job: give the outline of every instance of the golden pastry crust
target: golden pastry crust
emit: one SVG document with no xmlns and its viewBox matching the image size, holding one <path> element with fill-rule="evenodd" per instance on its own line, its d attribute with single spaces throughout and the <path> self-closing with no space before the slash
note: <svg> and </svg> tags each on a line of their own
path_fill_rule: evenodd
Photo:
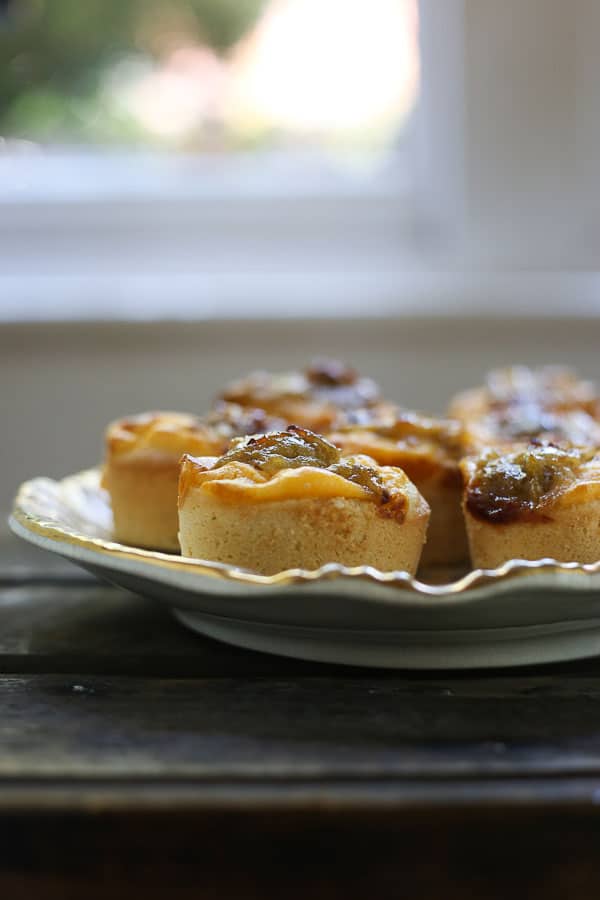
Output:
<svg viewBox="0 0 600 900">
<path fill-rule="evenodd" d="M 191 414 L 169 411 L 153 411 L 116 420 L 110 424 L 106 430 L 106 450 L 109 458 L 133 454 L 150 453 L 156 457 L 180 457 L 187 447 L 195 454 L 219 452 L 223 441 L 204 426 L 200 418 Z"/>
<path fill-rule="evenodd" d="M 232 404 L 222 404 L 206 417 L 200 418 L 186 413 L 170 412 L 151 412 L 117 420 L 109 425 L 106 434 L 106 453 L 103 474 L 103 485 L 110 495 L 113 514 L 115 539 L 123 543 L 170 552 L 178 552 L 177 494 L 180 458 L 186 452 L 197 455 L 217 455 L 225 452 L 232 438 L 239 434 L 282 427 L 280 420 L 269 417 L 261 410 L 244 409 Z"/>
<path fill-rule="evenodd" d="M 274 374 L 260 370 L 232 383 L 221 394 L 222 399 L 242 405 L 259 407 L 285 420 L 287 424 L 295 424 L 321 433 L 330 429 L 347 415 L 374 408 L 382 403 L 379 387 L 371 379 L 362 377 L 353 369 L 335 360 L 317 360 L 304 371 Z"/>
<path fill-rule="evenodd" d="M 172 552 L 179 552 L 176 496 L 178 481 L 178 461 L 166 456 L 149 454 L 144 456 L 123 454 L 105 463 L 102 484 L 109 494 L 113 515 L 113 527 L 114 539 L 121 543 L 144 548 Z"/>
<path fill-rule="evenodd" d="M 532 559 L 551 558 L 561 561 L 596 562 L 600 557 L 600 458 L 591 450 L 545 445 L 535 445 L 509 453 L 490 450 L 479 457 L 462 461 L 465 479 L 464 510 L 473 566 L 481 568 L 493 568 L 510 559 Z"/>
<path fill-rule="evenodd" d="M 430 508 L 401 469 L 380 466 L 365 456 L 343 457 L 338 449 L 323 438 L 306 430 L 292 427 L 288 431 L 242 443 L 211 464 L 185 455 L 182 461 L 179 496 L 180 541 L 184 555 L 214 560 L 268 574 L 291 568 L 316 569 L 330 561 L 350 565 L 371 565 L 382 570 L 416 570 L 425 537 Z"/>
<path fill-rule="evenodd" d="M 429 504 L 431 511 L 427 542 L 422 555 L 422 565 L 456 565 L 468 560 L 468 545 L 461 506 L 462 494 L 462 479 L 459 465 L 462 443 L 462 432 L 458 423 L 452 420 L 434 419 L 411 412 L 403 411 L 369 425 L 347 426 L 329 434 L 329 439 L 346 454 L 365 453 L 381 465 L 401 467 Z"/>
</svg>

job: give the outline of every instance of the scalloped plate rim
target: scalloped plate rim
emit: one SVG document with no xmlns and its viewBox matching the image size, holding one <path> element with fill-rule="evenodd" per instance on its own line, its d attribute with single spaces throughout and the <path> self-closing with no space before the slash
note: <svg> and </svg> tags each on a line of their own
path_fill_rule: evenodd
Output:
<svg viewBox="0 0 600 900">
<path fill-rule="evenodd" d="M 434 586 L 402 572 L 385 573 L 369 566 L 347 567 L 332 562 L 315 571 L 294 569 L 267 576 L 212 561 L 205 561 L 126 545 L 113 541 L 87 535 L 32 511 L 31 498 L 41 483 L 57 487 L 90 482 L 89 487 L 98 487 L 99 467 L 93 467 L 58 480 L 42 476 L 25 481 L 18 490 L 9 524 L 11 528 L 19 537 L 72 559 L 77 559 L 76 549 L 111 558 L 113 562 L 130 561 L 151 567 L 161 581 L 170 580 L 166 575 L 175 572 L 193 576 L 201 575 L 235 584 L 241 587 L 282 588 L 289 587 L 300 588 L 318 584 L 322 587 L 332 582 L 365 580 L 386 591 L 377 599 L 393 604 L 426 600 L 463 602 L 475 601 L 491 590 L 510 589 L 525 577 L 528 589 L 545 589 L 559 586 L 578 590 L 597 590 L 600 586 L 600 561 L 592 564 L 560 563 L 551 559 L 532 561 L 512 560 L 493 570 L 473 569 L 456 581 Z"/>
<path fill-rule="evenodd" d="M 292 571 L 274 576 L 261 576 L 228 566 L 125 546 L 105 539 L 111 517 L 103 495 L 99 494 L 98 468 L 59 479 L 37 478 L 22 484 L 9 525 L 19 537 L 81 565 L 117 585 L 164 601 L 182 624 L 207 636 L 249 649 L 327 663 L 425 670 L 503 667 L 576 659 L 600 654 L 600 563 L 585 567 L 551 561 L 513 561 L 496 571 L 476 571 L 449 585 L 431 585 L 409 577 L 406 573 L 384 574 L 365 566 L 349 570 L 333 563 L 314 573 Z"/>
</svg>

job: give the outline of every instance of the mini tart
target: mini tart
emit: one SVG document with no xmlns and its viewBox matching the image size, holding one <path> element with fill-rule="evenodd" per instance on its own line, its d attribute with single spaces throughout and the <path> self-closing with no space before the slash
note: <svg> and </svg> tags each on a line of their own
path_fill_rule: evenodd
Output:
<svg viewBox="0 0 600 900">
<path fill-rule="evenodd" d="M 448 415 L 463 422 L 471 422 L 481 419 L 494 410 L 509 410 L 514 407 L 534 406 L 544 410 L 559 412 L 574 410 L 582 410 L 597 418 L 600 411 L 600 405 L 596 386 L 592 382 L 582 380 L 571 370 L 565 367 L 549 366 L 532 369 L 525 366 L 515 366 L 493 371 L 488 374 L 484 386 L 462 392 L 456 395 L 449 405 Z"/>
<path fill-rule="evenodd" d="M 380 465 L 400 467 L 414 484 L 430 506 L 431 512 L 427 541 L 421 560 L 423 565 L 455 565 L 468 560 L 468 546 L 461 506 L 462 492 L 462 478 L 459 465 L 462 445 L 460 425 L 454 421 L 428 418 L 411 412 L 402 411 L 395 415 L 365 426 L 347 426 L 329 434 L 328 438 L 346 454 L 366 453 Z"/>
<path fill-rule="evenodd" d="M 462 464 L 465 481 L 464 512 L 473 566 L 479 568 L 494 568 L 511 559 L 535 559 L 551 558 L 561 562 L 591 563 L 600 560 L 600 458 L 591 451 L 575 448 L 563 448 L 547 444 L 535 445 L 509 453 L 490 450 L 479 457 L 465 460 Z"/>
<path fill-rule="evenodd" d="M 467 454 L 477 453 L 491 447 L 508 451 L 533 442 L 586 447 L 600 447 L 600 423 L 585 411 L 577 409 L 559 412 L 542 408 L 536 403 L 523 403 L 505 408 L 493 409 L 480 419 L 466 424 L 463 433 L 463 445 Z"/>
<path fill-rule="evenodd" d="M 384 571 L 400 570 L 415 573 L 424 542 L 429 516 L 429 506 L 403 472 L 399 468 L 381 467 L 366 456 L 343 457 L 337 447 L 310 431 L 291 426 L 287 431 L 241 442 L 222 457 L 210 462 L 185 455 L 182 461 L 179 491 L 180 545 L 185 556 L 218 561 L 268 575 L 291 568 L 316 569 L 331 561 L 349 566 L 368 565 Z"/>
<path fill-rule="evenodd" d="M 316 360 L 306 370 L 278 374 L 258 371 L 230 384 L 222 394 L 222 399 L 245 406 L 258 407 L 285 420 L 287 424 L 295 424 L 324 433 L 349 415 L 377 407 L 382 403 L 379 387 L 369 378 L 360 377 L 354 369 L 334 360 Z"/>
<path fill-rule="evenodd" d="M 203 419 L 179 412 L 150 412 L 118 420 L 109 425 L 106 434 L 106 451 L 102 482 L 110 496 L 113 514 L 115 540 L 136 546 L 167 551 L 178 551 L 177 495 L 180 457 L 186 452 L 197 455 L 217 455 L 225 452 L 233 436 L 281 428 L 281 421 L 267 416 L 262 410 L 251 410 L 230 404 L 223 404 Z"/>
</svg>

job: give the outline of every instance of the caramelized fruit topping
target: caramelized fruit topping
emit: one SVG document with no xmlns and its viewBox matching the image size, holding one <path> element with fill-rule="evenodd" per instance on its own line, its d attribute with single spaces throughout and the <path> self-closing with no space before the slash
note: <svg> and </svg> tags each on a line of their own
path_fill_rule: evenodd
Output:
<svg viewBox="0 0 600 900">
<path fill-rule="evenodd" d="M 225 437 L 232 438 L 255 434 L 263 434 L 269 431 L 278 431 L 285 427 L 285 422 L 281 419 L 270 415 L 262 409 L 242 406 L 234 403 L 221 402 L 203 419 L 204 423 Z"/>
<path fill-rule="evenodd" d="M 337 360 L 329 359 L 315 359 L 306 370 L 306 376 L 309 382 L 314 385 L 318 385 L 335 386 L 355 384 L 358 379 L 357 371 L 352 368 Z"/>
<path fill-rule="evenodd" d="M 572 483 L 580 466 L 593 455 L 591 451 L 586 453 L 573 448 L 566 450 L 551 444 L 537 446 L 533 444 L 523 451 L 503 455 L 490 450 L 479 459 L 476 470 L 467 487 L 466 508 L 475 516 L 488 522 L 505 523 L 521 519 L 535 518 Z"/>
<path fill-rule="evenodd" d="M 302 399 L 309 403 L 313 403 L 336 407 L 342 410 L 352 410 L 374 405 L 380 398 L 379 388 L 372 379 L 360 377 L 355 370 L 337 360 L 315 360 L 303 373 L 299 371 L 283 373 L 254 372 L 243 379 L 229 385 L 222 396 L 226 400 L 240 403 L 246 406 L 250 404 L 260 406 L 264 403 L 272 404 L 287 399 Z"/>
<path fill-rule="evenodd" d="M 215 467 L 221 467 L 231 462 L 242 462 L 250 465 L 267 476 L 272 476 L 283 469 L 305 466 L 325 468 L 339 461 L 341 453 L 332 443 L 310 431 L 291 425 L 286 431 L 267 434 L 236 443 L 217 463 Z"/>
<path fill-rule="evenodd" d="M 514 366 L 490 372 L 487 377 L 486 384 L 490 404 L 496 407 L 509 406 L 513 404 L 536 403 L 545 408 L 587 408 L 594 402 L 596 395 L 595 387 L 589 382 L 580 380 L 573 371 L 566 367 L 556 366 L 546 366 L 534 369 L 524 366 Z"/>
<path fill-rule="evenodd" d="M 252 438 L 238 442 L 216 463 L 214 468 L 219 468 L 233 462 L 241 462 L 250 465 L 268 477 L 272 476 L 285 469 L 306 466 L 326 469 L 360 486 L 380 500 L 383 505 L 391 502 L 391 498 L 376 469 L 363 463 L 352 457 L 342 457 L 341 451 L 326 439 L 308 430 L 292 425 L 285 431 Z"/>
<path fill-rule="evenodd" d="M 535 403 L 522 403 L 508 408 L 494 411 L 483 421 L 484 427 L 489 430 L 492 439 L 519 441 L 543 441 L 555 443 L 565 443 L 582 446 L 600 446 L 600 426 L 588 413 L 577 409 L 560 413 L 546 409 Z"/>
</svg>

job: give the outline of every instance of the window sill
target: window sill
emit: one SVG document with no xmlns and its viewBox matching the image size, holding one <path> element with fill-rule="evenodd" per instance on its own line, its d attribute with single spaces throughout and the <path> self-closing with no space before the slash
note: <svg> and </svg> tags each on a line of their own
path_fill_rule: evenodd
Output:
<svg viewBox="0 0 600 900">
<path fill-rule="evenodd" d="M 436 316 L 469 316 L 474 318 L 523 317 L 586 318 L 600 314 L 600 273 L 513 272 L 509 273 L 426 271 L 406 268 L 357 272 L 286 269 L 278 271 L 243 270 L 214 272 L 97 272 L 86 274 L 17 274 L 0 276 L 0 322 L 53 321 L 126 321 L 245 319 L 354 318 Z"/>
</svg>

